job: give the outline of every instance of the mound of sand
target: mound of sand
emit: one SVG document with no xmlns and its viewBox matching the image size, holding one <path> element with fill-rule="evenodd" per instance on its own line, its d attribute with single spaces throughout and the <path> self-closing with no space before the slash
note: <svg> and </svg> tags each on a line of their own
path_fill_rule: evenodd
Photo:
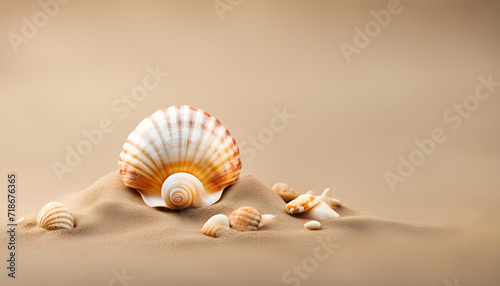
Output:
<svg viewBox="0 0 500 286">
<path fill-rule="evenodd" d="M 374 217 L 345 206 L 336 210 L 342 217 L 322 223 L 322 230 L 310 231 L 303 227 L 305 220 L 288 215 L 285 211 L 285 202 L 267 186 L 254 176 L 243 176 L 233 185 L 225 190 L 220 201 L 208 207 L 175 211 L 148 207 L 137 192 L 123 185 L 117 171 L 104 177 L 90 187 L 69 197 L 60 199 L 74 215 L 77 226 L 72 230 L 47 231 L 36 226 L 36 213 L 31 214 L 20 229 L 19 239 L 21 243 L 19 279 L 25 285 L 45 283 L 49 285 L 105 285 L 125 267 L 127 274 L 134 276 L 129 285 L 261 285 L 439 285 L 443 279 L 453 274 L 445 263 L 453 261 L 462 241 L 450 243 L 457 232 L 444 227 L 395 221 Z M 216 239 L 201 234 L 201 226 L 213 215 L 220 213 L 228 215 L 240 206 L 252 206 L 264 214 L 272 214 L 277 217 L 257 231 L 245 232 L 229 229 L 220 231 Z M 23 277 L 22 273 L 44 273 L 42 277 Z M 458 252 L 463 258 L 473 254 Z M 427 275 L 415 278 L 419 271 Z M 405 277 L 414 277 L 411 282 Z M 40 202 L 40 208 L 47 202 Z"/>
</svg>

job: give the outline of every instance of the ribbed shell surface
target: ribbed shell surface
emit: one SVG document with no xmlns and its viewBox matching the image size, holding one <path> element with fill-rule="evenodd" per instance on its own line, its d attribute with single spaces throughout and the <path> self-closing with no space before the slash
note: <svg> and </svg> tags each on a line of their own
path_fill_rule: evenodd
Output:
<svg viewBox="0 0 500 286">
<path fill-rule="evenodd" d="M 57 202 L 50 202 L 43 207 L 39 213 L 37 217 L 37 225 L 46 229 L 52 230 L 59 229 L 74 229 L 74 219 L 66 206 L 61 203 Z"/>
<path fill-rule="evenodd" d="M 165 202 L 161 198 L 162 185 L 169 176 L 175 173 L 182 172 L 191 174 L 202 182 L 206 196 L 211 196 L 210 204 L 216 202 L 220 197 L 224 188 L 234 183 L 239 176 L 241 169 L 239 150 L 234 140 L 227 129 L 215 118 L 211 116 L 203 110 L 188 106 L 174 106 L 166 109 L 157 111 L 148 118 L 144 119 L 128 137 L 119 158 L 119 166 L 120 174 L 125 185 L 140 192 L 146 204 L 152 207 L 165 206 Z"/>
</svg>

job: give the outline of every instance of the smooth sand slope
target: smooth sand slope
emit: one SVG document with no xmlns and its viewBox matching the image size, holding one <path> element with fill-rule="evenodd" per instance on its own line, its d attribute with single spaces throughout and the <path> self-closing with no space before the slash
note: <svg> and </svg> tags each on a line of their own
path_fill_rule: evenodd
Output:
<svg viewBox="0 0 500 286">
<path fill-rule="evenodd" d="M 267 186 L 254 176 L 244 175 L 232 186 L 225 190 L 222 199 L 214 205 L 202 208 L 173 211 L 147 207 L 137 192 L 123 185 L 118 172 L 113 172 L 86 189 L 69 197 L 58 199 L 75 215 L 76 227 L 72 230 L 47 231 L 36 226 L 36 212 L 27 215 L 27 220 L 20 229 L 21 253 L 18 285 L 106 285 L 114 276 L 113 271 L 125 269 L 130 278 L 129 285 L 278 285 L 443 285 L 443 280 L 459 276 L 467 280 L 469 275 L 492 281 L 499 275 L 484 275 L 477 277 L 478 272 L 470 271 L 470 266 L 483 273 L 494 269 L 479 268 L 474 262 L 480 252 L 471 253 L 461 250 L 460 230 L 447 227 L 403 222 L 373 217 L 346 206 L 336 209 L 341 218 L 322 222 L 322 229 L 318 231 L 307 230 L 302 226 L 307 220 L 292 217 L 285 212 L 285 202 Z M 237 208 L 246 205 L 254 207 L 263 214 L 272 214 L 277 217 L 257 231 L 245 232 L 229 229 L 220 231 L 215 239 L 201 234 L 201 227 L 208 218 L 219 213 L 228 215 Z M 456 273 L 457 264 L 471 273 Z M 22 273 L 30 273 L 31 277 L 25 277 Z M 47 202 L 39 202 L 40 208 Z M 493 255 L 489 259 L 499 259 Z M 44 273 L 42 278 L 36 273 Z"/>
</svg>

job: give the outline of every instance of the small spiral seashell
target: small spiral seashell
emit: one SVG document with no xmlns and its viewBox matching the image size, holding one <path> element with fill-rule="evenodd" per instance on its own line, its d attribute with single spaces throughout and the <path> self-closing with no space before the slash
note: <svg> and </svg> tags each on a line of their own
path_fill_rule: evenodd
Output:
<svg viewBox="0 0 500 286">
<path fill-rule="evenodd" d="M 43 207 L 40 211 L 37 217 L 37 225 L 41 227 L 49 230 L 66 229 L 74 229 L 74 219 L 66 206 L 61 203 L 57 202 L 50 202 Z"/>
<path fill-rule="evenodd" d="M 168 208 L 176 210 L 186 208 L 192 205 L 194 200 L 199 196 L 200 191 L 203 191 L 203 186 L 199 180 L 191 174 L 179 172 L 167 178 L 164 183 L 162 187 L 161 195 L 163 200 Z"/>
<path fill-rule="evenodd" d="M 244 206 L 234 211 L 229 217 L 230 226 L 235 229 L 242 231 L 256 230 L 258 227 L 261 220 L 261 216 L 259 212 L 255 208 L 248 206 Z"/>
<path fill-rule="evenodd" d="M 216 237 L 216 233 L 222 228 L 225 227 L 229 227 L 229 220 L 227 216 L 223 214 L 219 214 L 212 216 L 202 227 L 202 233 L 208 236 L 215 237 Z"/>
<path fill-rule="evenodd" d="M 298 197 L 286 205 L 286 210 L 289 214 L 293 214 L 302 213 L 309 210 L 310 209 L 315 206 L 321 201 L 315 197 L 315 196 L 307 194 L 303 194 Z"/>
<path fill-rule="evenodd" d="M 305 222 L 304 226 L 306 229 L 313 230 L 318 230 L 322 227 L 321 226 L 320 222 L 316 221 L 310 221 L 306 223 Z"/>
<path fill-rule="evenodd" d="M 272 190 L 275 192 L 287 203 L 295 199 L 299 196 L 299 193 L 294 190 L 284 183 L 277 183 L 273 185 Z"/>
</svg>

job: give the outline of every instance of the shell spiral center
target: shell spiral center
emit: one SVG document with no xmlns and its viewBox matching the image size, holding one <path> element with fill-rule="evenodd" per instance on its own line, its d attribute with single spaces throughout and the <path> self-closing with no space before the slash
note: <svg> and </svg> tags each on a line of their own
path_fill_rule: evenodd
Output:
<svg viewBox="0 0 500 286">
<path fill-rule="evenodd" d="M 162 197 L 166 204 L 170 209 L 183 209 L 191 206 L 196 203 L 199 198 L 200 193 L 203 192 L 203 186 L 201 182 L 194 176 L 188 173 L 179 172 L 171 175 L 167 178 L 163 184 L 161 193 Z"/>
</svg>

